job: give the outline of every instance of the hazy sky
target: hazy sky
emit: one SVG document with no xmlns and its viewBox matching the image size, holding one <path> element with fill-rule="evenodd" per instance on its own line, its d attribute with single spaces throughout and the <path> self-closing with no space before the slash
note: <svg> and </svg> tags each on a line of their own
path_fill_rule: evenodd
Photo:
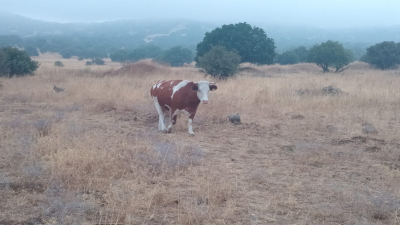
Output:
<svg viewBox="0 0 400 225">
<path fill-rule="evenodd" d="M 268 0 L 249 0 L 245 1 L 229 0 L 199 0 L 195 1 L 185 0 L 171 0 L 167 1 L 155 0 L 145 0 L 141 1 L 131 0 L 0 0 L 0 10 L 14 13 L 37 19 L 64 22 L 93 22 L 123 19 L 159 19 L 182 18 L 218 23 L 255 22 L 277 25 L 304 25 L 324 27 L 382 26 L 387 25 L 400 25 L 400 0 Z"/>
</svg>

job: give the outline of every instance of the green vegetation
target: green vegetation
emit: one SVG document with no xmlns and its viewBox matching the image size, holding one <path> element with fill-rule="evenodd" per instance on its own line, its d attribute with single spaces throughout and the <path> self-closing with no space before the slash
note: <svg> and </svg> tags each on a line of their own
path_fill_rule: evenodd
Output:
<svg viewBox="0 0 400 225">
<path fill-rule="evenodd" d="M 151 58 L 155 58 L 161 55 L 162 54 L 162 50 L 160 47 L 153 45 L 146 45 L 137 48 L 131 51 L 128 55 L 128 61 L 137 61 L 142 59 Z"/>
<path fill-rule="evenodd" d="M 202 56 L 198 57 L 198 61 L 196 65 L 204 70 L 208 74 L 215 77 L 222 79 L 227 78 L 234 75 L 237 71 L 240 65 L 241 57 L 237 53 L 232 51 L 228 51 L 225 47 L 221 46 L 213 46 L 211 50 L 206 53 Z"/>
<path fill-rule="evenodd" d="M 56 61 L 54 64 L 54 66 L 58 67 L 62 67 L 65 65 L 60 61 Z"/>
<path fill-rule="evenodd" d="M 91 61 L 86 61 L 85 65 L 87 65 L 85 66 L 93 65 L 93 62 Z"/>
<path fill-rule="evenodd" d="M 236 51 L 241 58 L 241 62 L 247 62 L 259 65 L 268 64 L 272 64 L 275 54 L 275 46 L 273 38 L 268 38 L 263 29 L 256 27 L 252 27 L 246 23 L 238 23 L 236 24 L 224 25 L 220 28 L 216 28 L 211 32 L 207 32 L 202 42 L 197 45 L 197 54 L 195 60 L 199 63 L 199 58 L 205 55 L 214 46 L 224 46 L 229 51 Z"/>
<path fill-rule="evenodd" d="M 303 46 L 301 46 L 297 48 L 292 51 L 298 56 L 299 63 L 303 63 L 307 62 L 308 58 L 309 50 L 307 50 L 307 48 Z"/>
<path fill-rule="evenodd" d="M 7 74 L 9 70 L 8 65 L 9 64 L 7 58 L 7 53 L 6 55 L 5 51 L 0 50 L 0 77 L 3 76 Z"/>
<path fill-rule="evenodd" d="M 19 49 L 11 47 L 5 47 L 0 49 L 0 76 L 4 76 L 9 77 L 16 76 L 33 75 L 34 71 L 36 71 L 39 66 L 38 62 L 31 60 L 31 59 L 27 52 L 19 50 Z"/>
<path fill-rule="evenodd" d="M 128 60 L 129 58 L 129 51 L 128 51 L 124 49 L 125 50 L 119 50 L 114 53 L 110 55 L 111 60 L 114 62 L 126 62 L 130 60 Z"/>
<path fill-rule="evenodd" d="M 190 49 L 182 47 L 183 46 L 177 46 L 165 51 L 156 58 L 156 61 L 167 63 L 174 67 L 178 67 L 181 66 L 186 63 L 190 64 L 193 60 L 193 55 Z"/>
<path fill-rule="evenodd" d="M 286 52 L 276 55 L 275 60 L 276 63 L 283 65 L 295 64 L 299 63 L 299 56 L 293 51 L 286 51 Z"/>
<path fill-rule="evenodd" d="M 95 65 L 105 65 L 105 64 L 104 60 L 103 60 L 99 58 L 94 58 L 96 59 L 92 59 L 92 64 Z"/>
<path fill-rule="evenodd" d="M 29 46 L 24 49 L 30 56 L 39 56 L 39 53 L 36 47 Z"/>
<path fill-rule="evenodd" d="M 151 58 L 156 58 L 160 56 L 163 52 L 163 51 L 160 47 L 153 45 L 144 45 L 132 50 L 127 50 L 125 49 L 119 50 L 114 53 L 110 55 L 111 60 L 115 62 L 134 62 L 142 59 Z"/>
<path fill-rule="evenodd" d="M 330 72 L 329 67 L 334 67 L 338 72 L 342 68 L 350 63 L 352 59 L 351 51 L 344 49 L 342 43 L 332 41 L 328 41 L 323 43 L 315 45 L 310 49 L 308 56 L 308 61 L 316 64 L 323 69 L 324 72 Z"/>
<path fill-rule="evenodd" d="M 366 53 L 362 58 L 361 60 L 370 64 L 378 68 L 383 70 L 393 68 L 397 66 L 397 64 L 400 64 L 400 43 L 391 42 L 385 41 L 386 42 L 379 43 L 375 45 L 368 48 Z"/>
</svg>

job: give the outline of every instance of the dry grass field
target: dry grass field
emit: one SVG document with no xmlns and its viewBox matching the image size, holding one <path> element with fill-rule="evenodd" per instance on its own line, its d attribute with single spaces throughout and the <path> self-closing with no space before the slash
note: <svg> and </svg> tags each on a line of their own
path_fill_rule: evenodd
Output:
<svg viewBox="0 0 400 225">
<path fill-rule="evenodd" d="M 149 93 L 153 84 L 160 79 L 214 80 L 206 78 L 193 67 L 172 68 L 144 61 L 126 67 L 107 61 L 105 66 L 85 66 L 83 61 L 59 59 L 54 54 L 35 58 L 42 63 L 35 76 L 1 80 L 0 95 L 0 224 L 253 224 L 400 224 L 400 70 L 380 71 L 371 69 L 361 63 L 356 63 L 349 69 L 339 74 L 323 74 L 318 67 L 310 64 L 260 66 L 242 65 L 239 77 L 225 81 L 217 81 L 218 90 L 211 93 L 209 105 L 200 105 L 194 120 L 194 138 L 187 134 L 187 119 L 181 116 L 172 134 L 158 133 L 158 116 Z M 322 93 L 322 88 L 331 85 L 340 89 L 345 93 L 334 95 Z M 227 115 L 240 113 L 242 124 L 233 124 L 228 121 Z M 65 92 L 55 93 L 52 85 L 65 88 Z M 58 59 L 66 66 L 57 69 L 53 64 Z"/>
</svg>

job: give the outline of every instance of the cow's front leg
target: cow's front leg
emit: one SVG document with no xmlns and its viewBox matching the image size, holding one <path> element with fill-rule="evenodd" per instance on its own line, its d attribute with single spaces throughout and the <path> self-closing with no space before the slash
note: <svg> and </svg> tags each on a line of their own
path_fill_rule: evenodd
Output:
<svg viewBox="0 0 400 225">
<path fill-rule="evenodd" d="M 192 124 L 195 113 L 194 113 L 190 115 L 188 121 L 189 126 L 188 131 L 188 132 L 190 135 L 194 135 L 195 133 L 194 134 Z"/>
</svg>

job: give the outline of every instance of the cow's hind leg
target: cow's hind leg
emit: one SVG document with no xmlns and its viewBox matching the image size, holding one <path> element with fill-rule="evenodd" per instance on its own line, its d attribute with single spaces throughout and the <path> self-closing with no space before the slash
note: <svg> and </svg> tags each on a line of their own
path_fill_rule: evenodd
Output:
<svg viewBox="0 0 400 225">
<path fill-rule="evenodd" d="M 166 129 L 164 121 L 165 118 L 162 108 L 158 102 L 157 97 L 153 97 L 153 98 L 155 105 L 157 111 L 159 115 L 159 123 L 158 127 L 159 131 L 166 131 Z"/>
<path fill-rule="evenodd" d="M 174 110 L 170 110 L 170 124 L 167 129 L 167 132 L 170 133 L 171 133 L 173 127 L 176 123 L 177 117 L 177 111 L 175 108 Z"/>
</svg>

